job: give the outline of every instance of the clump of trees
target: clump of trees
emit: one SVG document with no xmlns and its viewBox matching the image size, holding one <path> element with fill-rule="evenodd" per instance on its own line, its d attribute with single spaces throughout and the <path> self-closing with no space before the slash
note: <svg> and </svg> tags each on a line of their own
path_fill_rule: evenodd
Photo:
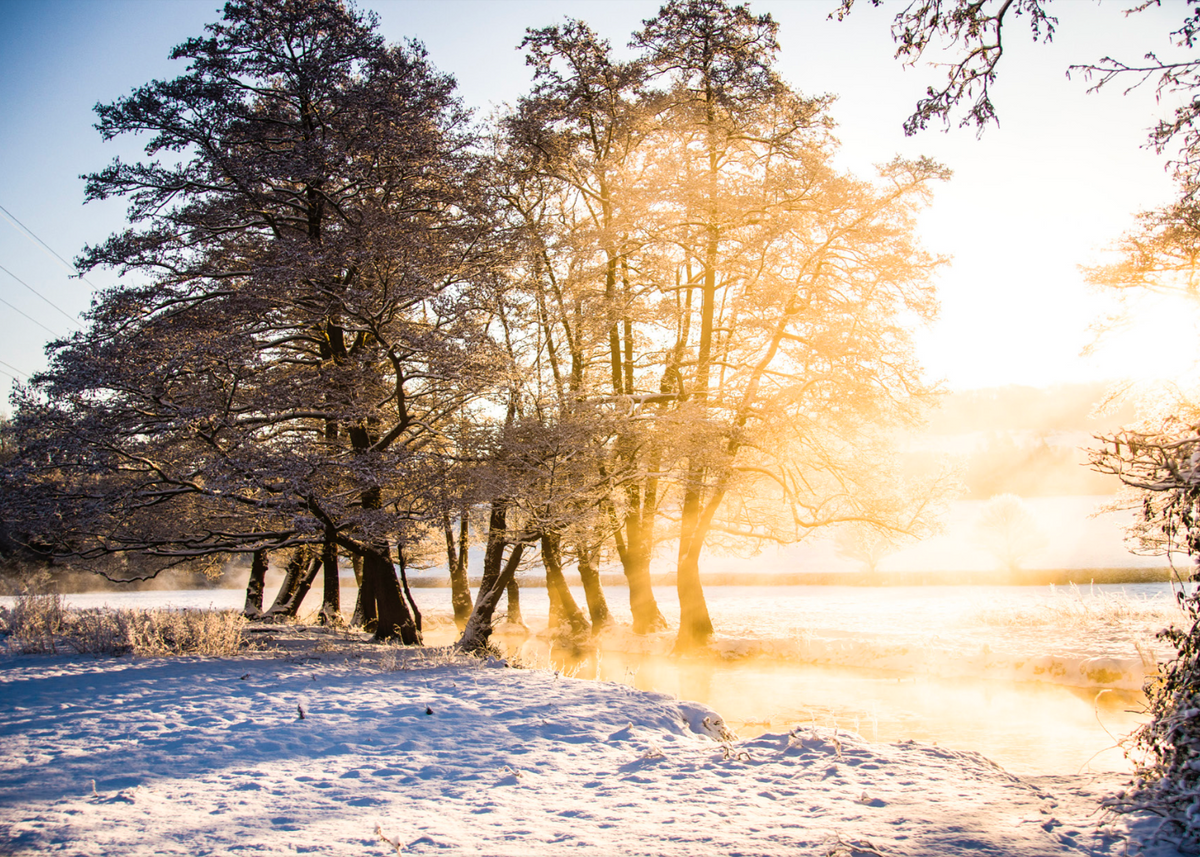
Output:
<svg viewBox="0 0 1200 857">
<path fill-rule="evenodd" d="M 412 557 L 443 540 L 464 650 L 486 649 L 496 606 L 528 556 L 539 556 L 560 625 L 578 635 L 609 621 L 597 568 L 607 553 L 618 557 L 627 578 L 636 632 L 665 627 L 650 584 L 650 565 L 673 542 L 680 604 L 679 648 L 704 645 L 713 633 L 701 581 L 702 553 L 717 542 L 782 543 L 848 521 L 899 534 L 928 523 L 901 496 L 925 510 L 932 487 L 904 482 L 890 444 L 896 431 L 916 421 L 931 393 L 912 354 L 910 330 L 936 313 L 931 277 L 942 261 L 916 244 L 912 220 L 948 171 L 929 160 L 891 161 L 869 181 L 836 170 L 828 98 L 801 96 L 776 74 L 776 23 L 721 0 L 672 0 L 633 37 L 634 59 L 616 60 L 609 45 L 579 20 L 530 31 L 525 42 L 534 88 L 489 128 L 479 128 L 417 44 L 386 45 L 370 16 L 334 0 L 233 0 L 219 23 L 173 50 L 187 71 L 97 108 L 102 136 L 145 135 L 146 160 L 112 165 L 88 177 L 88 199 L 126 198 L 130 228 L 81 254 L 80 267 L 113 266 L 127 283 L 97 296 L 86 330 L 51 345 L 51 367 L 15 393 L 14 452 L 0 476 L 5 518 L 23 541 L 54 557 L 141 556 L 163 565 L 237 553 L 253 557 L 247 614 L 286 615 L 323 572 L 323 621 L 339 622 L 338 555 L 350 557 L 361 579 L 355 616 L 380 638 L 420 642 L 421 618 L 404 579 Z M 288 564 L 283 592 L 264 610 L 264 573 L 275 556 Z M 473 600 L 466 583 L 468 546 L 485 543 L 481 585 Z M 578 565 L 587 605 L 577 605 L 562 575 L 565 563 Z"/>
</svg>

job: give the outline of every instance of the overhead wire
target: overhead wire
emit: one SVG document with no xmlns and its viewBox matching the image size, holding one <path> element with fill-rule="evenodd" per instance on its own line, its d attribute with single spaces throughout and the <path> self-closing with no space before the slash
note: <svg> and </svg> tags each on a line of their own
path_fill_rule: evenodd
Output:
<svg viewBox="0 0 1200 857">
<path fill-rule="evenodd" d="M 6 300 L 0 297 L 0 302 L 38 326 L 45 330 L 53 336 L 61 338 L 63 335 L 55 331 L 30 316 Z"/>
<path fill-rule="evenodd" d="M 0 204 L 0 213 L 3 217 L 33 240 L 47 253 L 65 267 L 71 274 L 90 286 L 94 291 L 98 288 L 93 284 L 72 264 L 55 251 L 23 223 Z"/>
<path fill-rule="evenodd" d="M 48 304 L 62 315 L 76 327 L 80 327 L 79 321 L 73 317 L 35 288 L 27 283 L 2 265 L 0 265 L 0 270 L 8 275 Z"/>
<path fill-rule="evenodd" d="M 89 281 L 70 263 L 59 254 L 7 209 L 0 205 L 0 215 L 27 237 L 35 242 L 42 250 L 67 269 L 71 276 L 79 279 L 95 290 L 96 286 Z M 76 327 L 81 327 L 78 319 L 72 316 L 38 290 L 1 265 L 0 270 L 7 274 L 27 289 L 36 295 L 65 317 Z M 53 336 L 61 338 L 61 334 L 47 326 L 1 297 L 0 302 Z M 21 376 L 30 377 L 27 373 L 0 359 L 0 364 L 12 372 L 0 368 L 0 374 L 18 382 Z"/>
</svg>

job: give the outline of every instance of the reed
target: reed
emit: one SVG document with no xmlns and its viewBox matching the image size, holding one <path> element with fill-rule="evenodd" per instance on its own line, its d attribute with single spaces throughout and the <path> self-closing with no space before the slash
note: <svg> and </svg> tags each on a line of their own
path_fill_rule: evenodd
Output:
<svg viewBox="0 0 1200 857">
<path fill-rule="evenodd" d="M 9 639 L 11 647 L 24 654 L 55 654 L 67 652 L 102 655 L 173 656 L 226 656 L 238 653 L 246 649 L 245 620 L 238 611 L 150 609 L 73 609 L 66 606 L 61 594 L 27 592 L 18 596 L 12 609 L 0 607 L 0 635 Z"/>
</svg>

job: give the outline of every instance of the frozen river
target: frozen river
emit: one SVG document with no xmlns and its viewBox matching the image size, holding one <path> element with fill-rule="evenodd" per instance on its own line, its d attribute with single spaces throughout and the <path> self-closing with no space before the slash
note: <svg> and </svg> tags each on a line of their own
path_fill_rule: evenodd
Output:
<svg viewBox="0 0 1200 857">
<path fill-rule="evenodd" d="M 718 638 L 712 658 L 670 656 L 671 634 L 642 639 L 620 632 L 606 635 L 597 651 L 568 651 L 552 646 L 544 633 L 549 604 L 543 587 L 522 589 L 522 616 L 529 630 L 507 626 L 501 640 L 527 663 L 555 667 L 578 677 L 617 681 L 708 703 L 743 737 L 809 723 L 840 728 L 880 741 L 915 740 L 980 752 L 1016 773 L 1070 774 L 1082 770 L 1126 770 L 1129 764 L 1117 742 L 1140 722 L 1140 687 L 1145 673 L 1167 654 L 1153 633 L 1178 617 L 1171 589 L 1165 583 L 1072 588 L 1028 587 L 710 587 L 707 592 Z M 245 595 L 237 590 L 70 594 L 74 606 L 154 606 L 240 608 Z M 427 642 L 437 644 L 454 640 L 447 588 L 417 588 L 413 594 L 425 617 Z M 605 590 L 617 622 L 629 622 L 627 590 L 613 586 Z M 673 624 L 679 612 L 672 588 L 656 591 L 663 612 Z M 353 588 L 342 591 L 346 608 L 353 604 Z M 315 592 L 302 610 L 315 609 Z"/>
</svg>

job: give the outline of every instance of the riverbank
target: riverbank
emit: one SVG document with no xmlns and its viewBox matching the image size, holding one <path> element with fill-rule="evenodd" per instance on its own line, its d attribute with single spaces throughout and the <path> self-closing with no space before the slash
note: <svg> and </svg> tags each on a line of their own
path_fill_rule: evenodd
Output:
<svg viewBox="0 0 1200 857">
<path fill-rule="evenodd" d="M 1179 580 L 1180 572 L 1168 566 L 1156 567 L 1048 568 L 1022 569 L 1011 573 L 974 570 L 895 571 L 870 573 L 860 572 L 774 572 L 758 574 L 750 572 L 706 573 L 703 587 L 752 586 L 775 586 L 780 587 L 813 586 L 894 587 L 929 586 L 1050 586 L 1167 583 Z M 449 576 L 411 573 L 408 578 L 410 586 L 417 588 L 450 588 Z M 622 573 L 605 573 L 600 575 L 601 584 L 607 588 L 625 587 L 628 582 Z M 650 580 L 653 587 L 676 587 L 676 575 L 672 573 L 652 574 Z M 536 587 L 546 585 L 535 575 L 523 575 L 520 582 L 525 586 Z M 564 576 L 570 586 L 583 585 L 578 575 L 569 573 Z M 480 585 L 481 578 L 470 578 L 469 583 L 474 590 Z"/>
<path fill-rule="evenodd" d="M 522 670 L 458 658 L 442 650 L 418 651 L 368 645 L 340 633 L 280 628 L 266 652 L 224 659 L 156 659 L 25 656 L 0 657 L 0 839 L 5 853 L 174 854 L 323 854 L 654 855 L 961 855 L 1135 854 L 1156 824 L 1152 819 L 1103 816 L 1099 802 L 1121 783 L 1114 774 L 1018 778 L 978 755 L 921 743 L 872 743 L 842 729 L 800 728 L 739 741 L 707 707 L 607 682 L 577 680 L 549 670 Z M 1145 847 L 1148 857 L 1177 854 L 1162 843 Z"/>
<path fill-rule="evenodd" d="M 1154 631 L 1172 623 L 1179 615 L 1170 585 L 1154 584 L 1110 587 L 923 587 L 866 589 L 850 587 L 727 587 L 710 590 L 710 608 L 718 633 L 707 656 L 674 657 L 672 630 L 644 636 L 630 634 L 627 589 L 609 591 L 613 622 L 586 646 L 563 645 L 545 628 L 550 605 L 544 588 L 522 591 L 523 623 L 503 621 L 494 640 L 525 664 L 554 668 L 577 677 L 617 682 L 710 705 L 743 737 L 807 726 L 854 731 L 880 742 L 915 740 L 983 754 L 1015 774 L 1035 776 L 1132 770 L 1118 741 L 1143 723 L 1144 700 L 1138 692 L 1153 661 L 1171 653 Z M 173 592 L 69 595 L 64 600 L 71 609 L 160 610 L 164 608 L 238 611 L 244 595 L 229 589 Z M 425 641 L 434 648 L 457 640 L 446 589 L 415 589 L 414 595 L 423 615 Z M 660 606 L 670 625 L 676 623 L 679 609 L 672 590 L 659 590 Z M 252 626 L 254 639 L 278 626 Z M 301 615 L 313 616 L 320 593 Z M 351 604 L 355 593 L 347 589 L 342 603 Z"/>
</svg>

